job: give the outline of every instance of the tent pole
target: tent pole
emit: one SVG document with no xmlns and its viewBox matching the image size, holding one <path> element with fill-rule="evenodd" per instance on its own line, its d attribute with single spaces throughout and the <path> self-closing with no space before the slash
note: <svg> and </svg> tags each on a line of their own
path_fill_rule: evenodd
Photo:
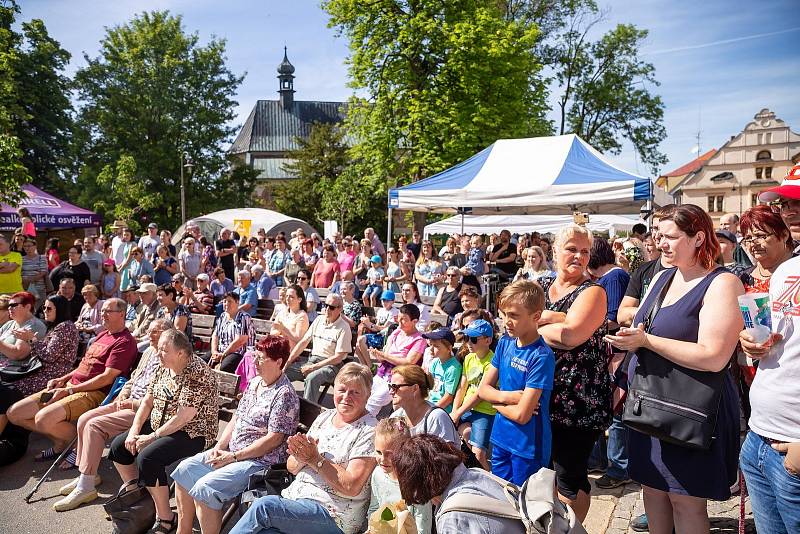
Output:
<svg viewBox="0 0 800 534">
<path fill-rule="evenodd" d="M 464 232 L 464 213 L 462 210 L 461 217 L 461 235 L 463 238 Z"/>
<path fill-rule="evenodd" d="M 387 232 L 387 236 L 386 249 L 387 251 L 392 245 L 392 223 L 393 215 L 392 217 L 393 212 L 392 208 L 389 208 L 388 211 Z"/>
</svg>

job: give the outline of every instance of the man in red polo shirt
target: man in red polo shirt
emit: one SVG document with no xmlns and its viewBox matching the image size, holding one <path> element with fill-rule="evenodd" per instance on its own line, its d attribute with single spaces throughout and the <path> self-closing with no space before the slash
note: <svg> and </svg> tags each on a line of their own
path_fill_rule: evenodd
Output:
<svg viewBox="0 0 800 534">
<path fill-rule="evenodd" d="M 15 424 L 47 436 L 53 441 L 53 446 L 42 452 L 37 458 L 43 460 L 54 459 L 76 435 L 76 423 L 80 415 L 100 405 L 117 376 L 128 374 L 137 354 L 137 343 L 125 326 L 125 313 L 128 305 L 121 299 L 113 298 L 105 301 L 101 310 L 103 325 L 106 329 L 92 343 L 76 369 L 61 377 L 51 380 L 45 390 L 34 394 L 14 404 L 7 412 L 8 419 Z"/>
</svg>

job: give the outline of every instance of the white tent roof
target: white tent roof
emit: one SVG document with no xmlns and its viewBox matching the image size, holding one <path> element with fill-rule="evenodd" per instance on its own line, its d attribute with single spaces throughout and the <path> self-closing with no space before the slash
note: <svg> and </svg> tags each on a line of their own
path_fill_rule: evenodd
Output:
<svg viewBox="0 0 800 534">
<path fill-rule="evenodd" d="M 672 203 L 672 199 L 649 179 L 618 168 L 592 147 L 574 134 L 557 136 L 499 140 L 472 157 L 436 175 L 412 184 L 389 191 L 389 208 L 419 211 L 454 213 L 463 212 L 474 215 L 509 214 L 570 214 L 574 211 L 609 214 L 626 214 L 638 211 L 651 197 L 656 207 Z"/>
<path fill-rule="evenodd" d="M 307 236 L 317 231 L 305 221 L 290 217 L 275 211 L 258 208 L 235 208 L 218 211 L 194 218 L 186 222 L 195 222 L 200 226 L 202 234 L 209 239 L 216 239 L 223 228 L 234 229 L 234 220 L 251 220 L 251 234 L 255 233 L 263 227 L 268 235 L 274 235 L 282 230 L 287 234 L 299 228 L 303 228 Z M 186 224 L 179 227 L 173 234 L 173 243 L 177 245 L 184 233 Z"/>
<path fill-rule="evenodd" d="M 498 233 L 504 229 L 520 234 L 535 231 L 542 233 L 555 233 L 561 228 L 573 222 L 573 216 L 569 215 L 495 215 L 491 216 L 463 216 L 463 232 L 470 234 L 474 233 L 483 234 Z M 585 226 L 594 232 L 601 232 L 608 231 L 611 236 L 624 231 L 630 231 L 636 223 L 648 224 L 636 215 L 589 215 L 589 223 Z M 424 235 L 462 233 L 462 216 L 458 215 L 424 226 Z"/>
</svg>

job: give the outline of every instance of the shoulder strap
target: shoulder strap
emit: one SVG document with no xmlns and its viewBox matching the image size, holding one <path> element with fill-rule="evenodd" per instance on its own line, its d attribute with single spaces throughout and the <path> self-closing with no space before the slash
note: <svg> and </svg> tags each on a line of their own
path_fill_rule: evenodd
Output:
<svg viewBox="0 0 800 534">
<path fill-rule="evenodd" d="M 662 305 L 663 301 L 665 298 L 666 294 L 670 287 L 675 274 L 675 269 L 671 273 L 663 275 L 667 277 L 667 278 L 659 293 L 652 301 L 650 305 L 650 309 L 645 317 L 645 331 L 649 332 L 653 322 Z"/>
<path fill-rule="evenodd" d="M 456 430 L 456 434 L 458 435 L 458 430 L 447 412 L 442 408 L 437 406 L 433 406 L 423 417 L 423 433 L 428 435 L 428 428 L 427 430 L 428 422 L 428 416 L 432 413 L 437 409 L 442 411 L 446 414 L 448 419 Z"/>
<path fill-rule="evenodd" d="M 452 496 L 445 501 L 439 509 L 438 514 L 443 514 L 454 511 L 478 513 L 520 521 L 520 514 L 512 504 L 489 497 L 465 493 L 461 493 Z"/>
</svg>

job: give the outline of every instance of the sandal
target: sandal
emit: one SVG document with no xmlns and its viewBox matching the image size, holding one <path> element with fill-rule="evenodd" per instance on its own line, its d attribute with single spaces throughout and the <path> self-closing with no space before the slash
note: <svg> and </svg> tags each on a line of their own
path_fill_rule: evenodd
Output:
<svg viewBox="0 0 800 534">
<path fill-rule="evenodd" d="M 166 520 L 156 517 L 155 522 L 151 528 L 148 532 L 148 534 L 168 534 L 174 532 L 177 528 L 177 524 L 178 518 L 175 512 L 171 520 Z"/>
<path fill-rule="evenodd" d="M 61 451 L 55 451 L 52 446 L 47 449 L 43 450 L 38 454 L 33 459 L 38 462 L 52 461 L 56 459 L 61 453 Z"/>
<path fill-rule="evenodd" d="M 67 455 L 60 465 L 59 468 L 64 471 L 73 469 L 77 467 L 77 461 L 76 450 L 72 449 Z"/>
</svg>

